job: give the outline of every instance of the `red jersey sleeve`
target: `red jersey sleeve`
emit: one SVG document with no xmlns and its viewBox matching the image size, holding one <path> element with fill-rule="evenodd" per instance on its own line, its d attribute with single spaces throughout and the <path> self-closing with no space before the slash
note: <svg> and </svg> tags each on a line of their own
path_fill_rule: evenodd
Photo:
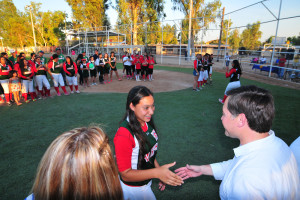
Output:
<svg viewBox="0 0 300 200">
<path fill-rule="evenodd" d="M 120 127 L 117 132 L 114 138 L 114 142 L 116 158 L 118 168 L 120 172 L 121 172 L 130 168 L 131 168 L 131 164 L 132 150 L 135 146 L 135 142 L 133 137 L 129 131 L 125 128 L 124 127 Z"/>
<path fill-rule="evenodd" d="M 14 70 L 17 71 L 19 71 L 19 64 L 17 62 L 14 66 Z"/>
<path fill-rule="evenodd" d="M 236 69 L 234 68 L 232 68 L 229 73 L 227 71 L 225 75 L 227 79 L 229 77 L 232 75 L 232 74 L 236 72 Z"/>
<path fill-rule="evenodd" d="M 48 69 L 51 69 L 53 65 L 53 62 L 48 62 Z"/>
<path fill-rule="evenodd" d="M 197 70 L 197 60 L 194 60 L 194 69 Z"/>
<path fill-rule="evenodd" d="M 76 74 L 78 73 L 78 69 L 76 63 L 74 61 L 73 63 L 75 71 L 75 75 Z"/>
<path fill-rule="evenodd" d="M 27 77 L 22 75 L 21 68 L 19 66 L 18 71 L 19 77 L 24 78 L 22 79 L 27 79 Z"/>
<path fill-rule="evenodd" d="M 13 70 L 12 69 L 9 65 L 7 65 L 9 69 L 8 68 L 8 72 L 3 72 L 1 68 L 0 66 L 0 75 L 9 75 L 9 71 Z"/>
<path fill-rule="evenodd" d="M 63 69 L 65 73 L 70 75 L 71 74 L 68 70 L 67 72 L 66 66 L 66 63 L 63 64 Z"/>
</svg>

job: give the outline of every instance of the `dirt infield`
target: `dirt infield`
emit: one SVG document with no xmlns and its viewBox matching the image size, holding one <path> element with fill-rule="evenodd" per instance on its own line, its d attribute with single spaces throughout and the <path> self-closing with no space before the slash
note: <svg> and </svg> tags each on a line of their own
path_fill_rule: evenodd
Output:
<svg viewBox="0 0 300 200">
<path fill-rule="evenodd" d="M 117 81 L 115 75 L 113 75 L 113 81 L 108 84 L 99 84 L 95 86 L 85 87 L 79 87 L 80 91 L 90 93 L 114 92 L 121 93 L 128 93 L 131 88 L 137 85 L 142 85 L 147 87 L 156 93 L 161 92 L 172 91 L 184 89 L 192 87 L 193 82 L 192 75 L 178 72 L 167 71 L 163 70 L 156 70 L 153 76 L 153 82 L 146 81 L 146 82 L 142 81 L 138 82 L 134 80 L 128 80 L 124 77 L 122 81 Z M 118 70 L 119 74 L 122 74 L 121 70 Z"/>
</svg>

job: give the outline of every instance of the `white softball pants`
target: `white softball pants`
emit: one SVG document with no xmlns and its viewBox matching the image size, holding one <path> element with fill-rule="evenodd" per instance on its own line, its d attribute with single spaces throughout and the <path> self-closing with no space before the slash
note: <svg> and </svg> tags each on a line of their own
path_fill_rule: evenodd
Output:
<svg viewBox="0 0 300 200">
<path fill-rule="evenodd" d="M 4 94 L 9 94 L 9 79 L 4 79 L 6 80 L 0 80 L 0 83 L 3 88 L 4 92 Z"/>
<path fill-rule="evenodd" d="M 22 93 L 35 92 L 33 84 L 33 80 L 22 80 Z"/>
<path fill-rule="evenodd" d="M 122 189 L 123 190 L 124 200 L 156 200 L 156 198 L 151 188 L 152 181 L 151 181 L 146 185 L 138 187 L 132 187 L 125 184 L 121 181 L 120 180 Z"/>
<path fill-rule="evenodd" d="M 75 86 L 78 85 L 77 81 L 77 77 L 73 76 L 73 77 L 66 76 L 68 83 L 70 86 L 73 85 Z"/>
<path fill-rule="evenodd" d="M 46 76 L 44 75 L 37 75 L 36 78 L 36 82 L 39 90 L 42 90 L 43 86 L 44 85 L 49 91 L 50 89 L 50 85 L 48 80 Z"/>
<path fill-rule="evenodd" d="M 65 86 L 64 81 L 62 75 L 63 74 L 58 73 L 60 74 L 54 74 L 53 72 L 52 76 L 53 74 L 53 79 L 54 87 L 58 87 L 58 83 L 61 87 L 64 86 Z"/>
</svg>

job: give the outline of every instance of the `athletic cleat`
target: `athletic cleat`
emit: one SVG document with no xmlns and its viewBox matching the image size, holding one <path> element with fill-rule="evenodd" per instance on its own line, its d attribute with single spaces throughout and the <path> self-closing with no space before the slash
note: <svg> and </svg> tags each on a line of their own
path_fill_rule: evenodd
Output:
<svg viewBox="0 0 300 200">
<path fill-rule="evenodd" d="M 38 100 L 34 98 L 32 101 L 34 102 Z"/>
<path fill-rule="evenodd" d="M 66 96 L 71 95 L 68 93 L 69 92 L 63 94 Z"/>
<path fill-rule="evenodd" d="M 57 93 L 57 96 L 61 96 L 61 93 Z"/>
<path fill-rule="evenodd" d="M 11 102 L 7 102 L 7 105 L 10 106 L 13 104 Z"/>
<path fill-rule="evenodd" d="M 75 92 L 78 94 L 81 92 L 78 90 Z"/>
<path fill-rule="evenodd" d="M 71 91 L 71 94 L 74 94 L 74 91 Z"/>
<path fill-rule="evenodd" d="M 222 104 L 224 104 L 222 99 L 219 99 L 219 102 Z"/>
<path fill-rule="evenodd" d="M 42 96 L 39 96 L 38 99 L 39 100 L 43 99 Z"/>
<path fill-rule="evenodd" d="M 24 101 L 27 103 L 28 103 L 31 101 L 29 100 Z"/>
</svg>

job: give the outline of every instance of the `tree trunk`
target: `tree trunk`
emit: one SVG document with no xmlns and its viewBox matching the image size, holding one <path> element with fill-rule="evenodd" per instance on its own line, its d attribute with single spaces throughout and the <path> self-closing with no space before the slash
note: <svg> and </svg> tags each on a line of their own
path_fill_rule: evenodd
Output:
<svg viewBox="0 0 300 200">
<path fill-rule="evenodd" d="M 190 48 L 191 46 L 191 52 L 193 56 L 195 52 L 195 48 L 193 47 L 195 47 L 194 43 L 195 33 L 194 32 L 196 31 L 192 31 L 191 34 L 191 42 L 190 40 L 191 44 Z"/>
<path fill-rule="evenodd" d="M 138 14 L 137 15 L 138 11 L 138 7 L 135 5 L 133 9 L 133 26 L 132 30 L 133 34 L 133 45 L 137 45 L 137 28 Z"/>
</svg>

